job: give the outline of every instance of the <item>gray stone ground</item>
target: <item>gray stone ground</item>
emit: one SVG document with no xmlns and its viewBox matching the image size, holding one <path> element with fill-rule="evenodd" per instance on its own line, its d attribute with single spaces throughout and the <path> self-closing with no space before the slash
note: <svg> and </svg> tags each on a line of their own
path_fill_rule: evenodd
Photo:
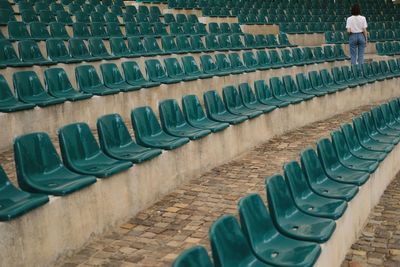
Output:
<svg viewBox="0 0 400 267">
<path fill-rule="evenodd" d="M 202 244 L 209 249 L 208 230 L 213 221 L 223 214 L 230 213 L 237 214 L 236 207 L 239 199 L 249 193 L 258 192 L 265 198 L 265 191 L 264 181 L 265 177 L 281 171 L 283 163 L 298 158 L 299 152 L 309 146 L 313 146 L 318 139 L 329 135 L 330 131 L 336 128 L 342 123 L 350 121 L 352 117 L 370 108 L 369 105 L 356 110 L 339 115 L 325 121 L 315 123 L 273 139 L 230 162 L 213 169 L 181 186 L 148 209 L 144 210 L 121 226 L 99 237 L 95 237 L 85 246 L 74 254 L 59 260 L 56 266 L 132 266 L 145 267 L 170 266 L 177 255 L 183 250 L 197 244 Z M 386 192 L 379 205 L 373 212 L 360 240 L 352 248 L 342 266 L 364 266 L 368 263 L 372 266 L 381 266 L 385 264 L 389 266 L 400 266 L 400 211 L 399 207 L 400 193 L 399 189 L 400 183 L 398 177 L 392 184 Z M 10 154 L 4 153 L 1 157 L 2 162 L 11 162 L 4 165 L 9 175 L 13 177 L 14 169 Z"/>
</svg>

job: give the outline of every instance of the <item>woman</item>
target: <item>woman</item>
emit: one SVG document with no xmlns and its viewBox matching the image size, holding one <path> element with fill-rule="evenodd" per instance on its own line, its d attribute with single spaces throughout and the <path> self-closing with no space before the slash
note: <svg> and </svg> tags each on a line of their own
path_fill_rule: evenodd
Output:
<svg viewBox="0 0 400 267">
<path fill-rule="evenodd" d="M 352 6 L 351 12 L 352 16 L 348 17 L 346 23 L 346 27 L 347 31 L 350 35 L 349 40 L 351 59 L 351 64 L 356 64 L 357 62 L 356 57 L 357 59 L 357 47 L 358 49 L 358 64 L 364 64 L 364 50 L 367 43 L 367 22 L 365 17 L 360 15 L 360 7 L 357 3 Z"/>
</svg>

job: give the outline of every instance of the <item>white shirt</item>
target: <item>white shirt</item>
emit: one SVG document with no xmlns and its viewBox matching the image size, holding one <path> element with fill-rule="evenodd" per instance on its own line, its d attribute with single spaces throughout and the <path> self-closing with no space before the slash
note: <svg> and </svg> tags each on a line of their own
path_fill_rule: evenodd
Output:
<svg viewBox="0 0 400 267">
<path fill-rule="evenodd" d="M 359 15 L 357 16 L 352 16 L 347 18 L 346 24 L 346 28 L 349 29 L 349 28 L 351 29 L 351 33 L 359 33 L 363 32 L 363 30 L 367 28 L 367 24 L 366 19 L 364 16 Z"/>
</svg>

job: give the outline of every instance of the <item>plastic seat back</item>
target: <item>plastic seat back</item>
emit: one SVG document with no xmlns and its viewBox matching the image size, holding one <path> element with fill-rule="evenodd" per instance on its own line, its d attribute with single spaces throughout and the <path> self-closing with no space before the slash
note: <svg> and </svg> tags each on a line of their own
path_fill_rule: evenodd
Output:
<svg viewBox="0 0 400 267">
<path fill-rule="evenodd" d="M 59 93 L 68 94 L 66 93 L 72 94 L 76 94 L 76 92 L 71 83 L 67 74 L 63 68 L 50 68 L 45 70 L 44 74 L 45 80 L 45 85 L 48 92 L 53 95 L 57 95 Z"/>
<path fill-rule="evenodd" d="M 75 73 L 76 79 L 78 86 L 81 91 L 90 91 L 90 88 L 93 88 L 102 86 L 103 84 L 94 66 L 90 65 L 81 65 L 75 68 Z"/>
<path fill-rule="evenodd" d="M 172 265 L 172 267 L 212 267 L 214 266 L 204 247 L 200 246 L 195 246 L 191 248 L 184 251 L 177 257 Z"/>
<path fill-rule="evenodd" d="M 70 37 L 67 31 L 66 32 L 65 24 L 63 23 L 57 22 L 53 22 L 49 24 L 50 32 L 51 36 L 54 38 L 59 38 L 65 40 L 69 39 Z"/>
<path fill-rule="evenodd" d="M 123 57 L 128 56 L 130 53 L 130 51 L 127 46 L 123 37 L 112 37 L 114 38 L 110 38 L 109 42 L 112 55 Z"/>
<path fill-rule="evenodd" d="M 145 61 L 146 69 L 146 71 L 148 75 L 150 80 L 155 81 L 161 80 L 167 77 L 166 72 L 164 68 L 158 59 L 149 59 Z"/>
<path fill-rule="evenodd" d="M 9 39 L 14 40 L 19 40 L 30 39 L 31 37 L 28 31 L 25 23 L 20 21 L 10 21 L 7 26 L 8 30 Z"/>
<path fill-rule="evenodd" d="M 108 38 L 108 36 L 109 36 L 103 23 L 97 22 L 92 22 L 90 26 L 91 35 L 94 37 L 103 38 Z"/>
<path fill-rule="evenodd" d="M 76 58 L 87 59 L 91 58 L 91 55 L 83 39 L 77 38 L 70 38 L 68 44 L 69 42 L 69 50 L 71 55 Z"/>
<path fill-rule="evenodd" d="M 136 108 L 132 111 L 131 116 L 132 122 L 135 133 L 137 144 L 143 145 L 142 139 L 158 135 L 164 133 L 158 121 L 156 116 L 151 108 L 147 106 Z"/>
<path fill-rule="evenodd" d="M 71 57 L 67 48 L 63 40 L 54 38 L 50 38 L 46 40 L 46 47 L 48 58 L 53 61 L 61 61 L 71 59 Z"/>
<path fill-rule="evenodd" d="M 150 36 L 144 38 L 144 46 L 146 50 L 146 51 L 156 53 L 163 53 L 163 52 L 159 46 L 155 38 Z"/>
<path fill-rule="evenodd" d="M 201 65 L 202 69 L 204 72 L 214 74 L 218 72 L 218 67 L 214 61 L 213 60 L 211 56 L 206 54 L 207 55 L 201 55 L 200 58 Z"/>
<path fill-rule="evenodd" d="M 178 52 L 178 48 L 173 36 L 162 36 L 161 39 L 162 49 L 166 52 L 174 53 Z"/>
<path fill-rule="evenodd" d="M 19 63 L 21 62 L 17 55 L 17 54 L 9 40 L 0 40 L 0 64 L 5 65 L 11 64 L 14 63 Z"/>
<path fill-rule="evenodd" d="M 41 52 L 38 45 L 35 41 L 31 40 L 23 40 L 18 42 L 18 50 L 21 60 L 25 62 L 31 62 L 35 64 L 45 61 L 46 61 Z"/>
<path fill-rule="evenodd" d="M 31 37 L 37 40 L 45 40 L 48 38 L 50 38 L 50 35 L 48 31 L 47 32 L 46 24 L 41 22 L 33 22 L 29 24 L 30 29 Z"/>
<path fill-rule="evenodd" d="M 87 41 L 89 41 L 89 48 L 92 56 L 96 57 L 100 57 L 105 58 L 109 57 L 110 55 L 102 39 L 94 37 L 95 38 L 91 38 Z"/>
<path fill-rule="evenodd" d="M 138 64 L 134 61 L 126 61 L 121 64 L 122 66 L 125 78 L 128 83 L 132 84 L 144 82 L 146 81 L 142 73 Z"/>
<path fill-rule="evenodd" d="M 91 34 L 88 27 L 86 23 L 82 22 L 77 22 L 72 25 L 73 30 L 73 36 L 79 38 L 87 38 L 91 37 Z"/>
<path fill-rule="evenodd" d="M 35 71 L 20 71 L 13 74 L 13 82 L 16 94 L 20 100 L 27 103 L 32 102 L 32 99 L 39 99 L 43 97 L 48 97 L 48 95 L 44 89 L 44 88 Z"/>
<path fill-rule="evenodd" d="M 122 33 L 121 29 L 119 25 L 119 23 L 115 22 L 110 22 L 108 23 L 107 24 L 107 31 L 109 36 L 112 37 L 124 37 Z"/>
</svg>

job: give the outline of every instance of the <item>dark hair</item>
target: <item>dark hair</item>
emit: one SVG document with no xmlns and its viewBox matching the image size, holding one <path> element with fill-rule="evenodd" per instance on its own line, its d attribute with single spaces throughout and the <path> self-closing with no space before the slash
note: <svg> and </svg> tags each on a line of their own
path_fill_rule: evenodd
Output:
<svg viewBox="0 0 400 267">
<path fill-rule="evenodd" d="M 360 13 L 360 8 L 359 4 L 354 4 L 351 9 L 351 14 L 356 16 L 359 15 L 360 15 L 361 11 Z"/>
</svg>

